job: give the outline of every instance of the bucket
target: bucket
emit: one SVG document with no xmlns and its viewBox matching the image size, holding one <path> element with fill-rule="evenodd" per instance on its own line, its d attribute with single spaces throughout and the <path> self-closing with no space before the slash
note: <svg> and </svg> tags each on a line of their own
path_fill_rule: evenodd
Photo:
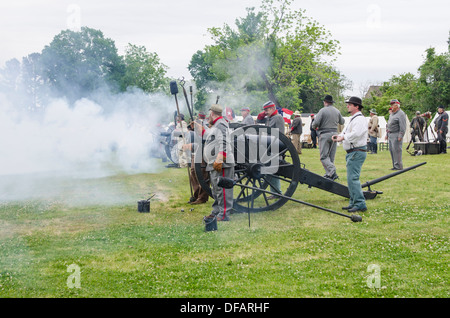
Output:
<svg viewBox="0 0 450 318">
<path fill-rule="evenodd" d="M 216 231 L 217 229 L 217 219 L 216 217 L 212 218 L 208 218 L 205 216 L 203 220 L 205 224 L 205 230 L 206 232 L 211 231 Z"/>
<path fill-rule="evenodd" d="M 138 212 L 145 213 L 149 213 L 150 211 L 150 201 L 148 200 L 142 200 L 138 201 Z"/>
<path fill-rule="evenodd" d="M 145 213 L 149 213 L 150 211 L 150 200 L 157 194 L 153 194 L 151 197 L 146 200 L 142 200 L 138 201 L 138 212 Z"/>
</svg>

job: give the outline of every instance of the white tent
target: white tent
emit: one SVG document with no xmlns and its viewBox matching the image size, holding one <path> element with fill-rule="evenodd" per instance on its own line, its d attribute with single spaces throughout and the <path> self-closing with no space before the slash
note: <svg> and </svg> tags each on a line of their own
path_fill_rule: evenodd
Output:
<svg viewBox="0 0 450 318">
<path fill-rule="evenodd" d="M 434 129 L 435 127 L 435 122 L 437 118 L 440 115 L 437 112 L 431 122 L 427 128 L 426 132 L 424 134 L 425 141 L 430 142 L 434 142 L 437 138 L 437 134 Z M 447 137 L 447 142 L 450 142 L 450 134 L 448 134 Z M 446 111 L 446 112 L 449 116 L 450 118 L 450 111 Z"/>
</svg>

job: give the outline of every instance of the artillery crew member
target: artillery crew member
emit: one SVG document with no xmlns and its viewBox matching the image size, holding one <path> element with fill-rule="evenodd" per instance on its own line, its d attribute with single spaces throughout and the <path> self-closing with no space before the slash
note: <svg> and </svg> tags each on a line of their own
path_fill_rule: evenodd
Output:
<svg viewBox="0 0 450 318">
<path fill-rule="evenodd" d="M 205 114 L 203 112 L 199 112 L 198 117 L 201 121 L 202 125 L 206 128 L 208 128 L 208 121 Z"/>
<path fill-rule="evenodd" d="M 233 205 L 233 189 L 226 189 L 218 186 L 219 177 L 234 178 L 234 157 L 229 138 L 229 124 L 222 116 L 223 107 L 217 104 L 213 104 L 210 109 L 209 121 L 211 128 L 207 130 L 203 128 L 203 137 L 205 140 L 204 157 L 207 165 L 206 170 L 210 172 L 210 180 L 212 188 L 212 194 L 214 201 L 211 214 L 205 218 L 212 218 L 216 217 L 220 221 L 228 221 Z"/>
<path fill-rule="evenodd" d="M 390 102 L 392 110 L 386 127 L 387 137 L 389 144 L 389 148 L 391 156 L 393 167 L 391 170 L 403 170 L 402 155 L 402 150 L 403 138 L 405 134 L 406 130 L 406 115 L 400 108 L 400 102 L 396 99 L 394 99 Z"/>
<path fill-rule="evenodd" d="M 423 142 L 424 140 L 423 135 L 423 131 L 426 123 L 424 118 L 420 115 L 420 111 L 416 111 L 416 117 L 413 118 L 410 125 L 411 131 L 411 137 L 414 143 L 415 142 Z"/>
<path fill-rule="evenodd" d="M 258 115 L 258 122 L 265 122 L 265 125 L 272 128 L 278 129 L 279 133 L 285 134 L 285 125 L 284 119 L 278 112 L 275 105 L 272 101 L 267 101 L 263 106 L 263 112 Z M 280 179 L 274 177 L 270 175 L 265 176 L 270 184 L 270 191 L 282 194 L 281 193 L 281 188 Z M 269 200 L 276 199 L 274 195 L 268 197 Z"/>
<path fill-rule="evenodd" d="M 348 111 L 351 115 L 350 121 L 341 134 L 332 136 L 334 141 L 338 142 L 343 141 L 343 149 L 347 151 L 346 160 L 347 176 L 348 188 L 350 197 L 348 206 L 342 208 L 351 212 L 363 212 L 367 210 L 365 199 L 361 186 L 360 177 L 362 166 L 367 156 L 366 146 L 367 144 L 368 126 L 365 117 L 362 115 L 361 110 L 363 108 L 361 99 L 357 97 L 352 97 L 346 102 Z"/>
<path fill-rule="evenodd" d="M 292 123 L 291 129 L 290 132 L 292 136 L 292 141 L 296 149 L 298 154 L 302 154 L 302 146 L 300 136 L 301 138 L 302 130 L 302 122 L 301 115 L 299 111 L 295 111 L 294 114 L 295 117 Z"/>
<path fill-rule="evenodd" d="M 310 118 L 311 116 L 310 133 L 312 144 L 312 148 L 317 148 L 317 133 L 316 129 L 313 128 L 313 124 L 315 115 L 311 113 Z"/>
<path fill-rule="evenodd" d="M 192 122 L 194 132 L 198 137 L 191 138 L 191 142 L 187 144 L 183 145 L 183 150 L 191 154 L 191 164 L 189 177 L 190 183 L 192 187 L 192 196 L 188 203 L 192 205 L 202 204 L 207 202 L 209 198 L 209 194 L 203 189 L 198 180 L 195 170 L 195 153 L 202 150 L 202 141 L 203 141 L 201 137 L 203 128 L 204 128 L 201 122 L 201 119 L 197 119 Z M 201 165 L 201 169 L 202 175 L 204 180 L 208 186 L 210 185 L 209 180 L 209 173 L 206 169 L 206 164 L 202 159 Z"/>
<path fill-rule="evenodd" d="M 242 120 L 241 124 L 246 125 L 254 125 L 255 123 L 254 119 L 253 118 L 250 114 L 250 110 L 249 107 L 245 107 L 241 109 L 241 115 L 243 116 L 243 120 Z"/>
<path fill-rule="evenodd" d="M 342 125 L 346 122 L 337 108 L 333 106 L 334 101 L 331 95 L 326 95 L 323 101 L 323 106 L 317 114 L 312 125 L 313 129 L 316 129 L 319 137 L 320 159 L 326 172 L 325 177 L 334 180 L 338 178 L 334 162 L 336 150 L 336 143 L 332 141 L 332 136 L 338 133 L 338 125 Z"/>
<path fill-rule="evenodd" d="M 435 129 L 437 133 L 437 141 L 438 139 L 440 145 L 440 149 L 439 153 L 447 153 L 446 135 L 448 132 L 448 121 L 449 117 L 447 113 L 445 111 L 444 106 L 439 106 L 438 109 L 439 116 L 435 120 Z"/>
<path fill-rule="evenodd" d="M 368 125 L 368 133 L 370 142 L 369 143 L 370 149 L 369 149 L 371 154 L 377 154 L 377 138 L 379 134 L 379 126 L 377 113 L 375 109 L 371 109 L 370 112 L 370 119 Z"/>
<path fill-rule="evenodd" d="M 184 118 L 184 114 L 181 113 L 176 116 L 176 124 L 175 128 L 178 131 L 174 132 L 174 136 L 175 140 L 177 140 L 176 146 L 178 163 L 179 167 L 182 168 L 189 166 L 188 165 L 189 160 L 184 150 L 183 149 L 183 145 L 185 145 L 185 138 L 189 135 L 188 126 Z"/>
<path fill-rule="evenodd" d="M 264 114 L 266 118 L 266 123 L 265 121 L 266 126 L 268 126 L 272 128 L 276 128 L 280 131 L 279 132 L 284 134 L 285 132 L 285 122 L 283 116 L 281 116 L 278 112 L 276 108 L 275 103 L 268 101 L 263 106 Z"/>
</svg>

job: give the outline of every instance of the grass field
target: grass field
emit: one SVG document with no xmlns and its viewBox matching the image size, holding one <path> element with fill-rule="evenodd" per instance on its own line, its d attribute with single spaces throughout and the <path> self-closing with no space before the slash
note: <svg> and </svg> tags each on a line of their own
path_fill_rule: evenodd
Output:
<svg viewBox="0 0 450 318">
<path fill-rule="evenodd" d="M 204 232 L 203 216 L 209 214 L 212 202 L 194 207 L 186 204 L 190 196 L 186 169 L 168 169 L 159 161 L 160 172 L 153 174 L 118 175 L 95 179 L 73 179 L 57 183 L 59 191 L 55 196 L 32 197 L 0 202 L 0 297 L 28 298 L 47 297 L 109 297 L 232 298 L 236 297 L 309 298 L 353 297 L 378 298 L 412 297 L 417 298 L 449 297 L 449 210 L 450 204 L 449 169 L 450 155 L 410 156 L 405 150 L 403 157 L 405 168 L 426 160 L 426 165 L 371 187 L 384 193 L 368 203 L 368 211 L 361 214 L 364 221 L 353 224 L 349 219 L 289 201 L 279 210 L 252 214 L 250 228 L 247 214 L 232 214 L 230 222 L 220 222 L 216 232 Z M 345 198 L 300 184 L 295 193 L 295 198 L 338 211 L 348 203 Z M 382 151 L 375 155 L 368 155 L 361 178 L 364 182 L 392 173 L 389 152 Z M 318 149 L 305 149 L 300 158 L 309 170 L 323 175 Z M 336 159 L 338 182 L 346 184 L 345 153 L 339 146 Z M 137 213 L 137 201 L 148 198 L 153 193 L 150 213 Z M 106 185 L 110 196 L 106 201 L 99 200 Z"/>
</svg>

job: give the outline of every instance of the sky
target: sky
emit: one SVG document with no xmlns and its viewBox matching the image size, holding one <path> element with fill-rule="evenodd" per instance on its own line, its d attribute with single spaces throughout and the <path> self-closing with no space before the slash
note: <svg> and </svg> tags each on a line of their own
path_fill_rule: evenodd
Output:
<svg viewBox="0 0 450 318">
<path fill-rule="evenodd" d="M 147 0 L 108 1 L 64 0 L 2 0 L 0 4 L 0 42 L 2 46 L 0 53 L 0 68 L 7 61 L 14 58 L 20 59 L 29 54 L 40 51 L 52 41 L 53 37 L 65 29 L 79 29 L 82 25 L 101 30 L 106 38 L 113 39 L 121 55 L 128 43 L 145 46 L 148 51 L 157 53 L 163 63 L 168 66 L 168 77 L 191 79 L 187 67 L 192 56 L 197 51 L 212 43 L 207 31 L 211 27 L 221 27 L 225 24 L 234 25 L 235 18 L 245 17 L 247 7 L 259 8 L 261 0 L 177 0 L 165 1 Z M 341 53 L 334 65 L 354 85 L 346 94 L 360 96 L 366 87 L 387 81 L 394 75 L 409 72 L 417 75 L 417 69 L 423 63 L 425 49 L 433 46 L 438 53 L 446 52 L 450 28 L 450 0 L 409 1 L 386 0 L 313 0 L 292 0 L 292 8 L 306 10 L 306 14 L 324 26 L 341 45 Z"/>
</svg>

